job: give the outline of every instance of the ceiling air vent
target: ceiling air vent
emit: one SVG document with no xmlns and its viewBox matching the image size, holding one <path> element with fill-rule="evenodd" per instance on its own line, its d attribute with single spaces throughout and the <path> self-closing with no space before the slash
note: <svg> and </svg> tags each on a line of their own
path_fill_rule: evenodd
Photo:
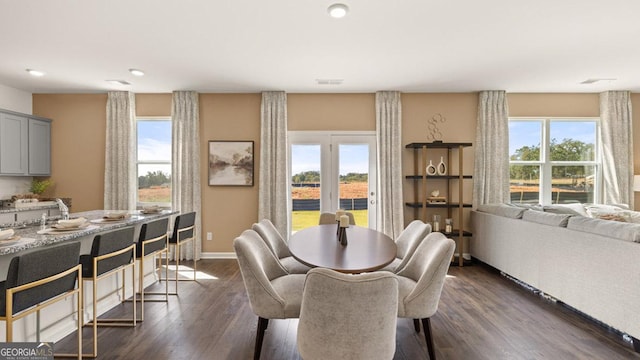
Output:
<svg viewBox="0 0 640 360">
<path fill-rule="evenodd" d="M 597 82 L 606 81 L 614 81 L 618 79 L 612 78 L 589 78 L 591 79 L 587 79 L 579 83 L 582 84 L 593 84 Z"/>
<path fill-rule="evenodd" d="M 316 79 L 316 83 L 319 85 L 340 85 L 342 84 L 344 80 L 342 79 Z"/>
<path fill-rule="evenodd" d="M 130 83 L 126 81 L 122 80 L 105 80 L 108 82 L 113 85 L 122 85 L 127 86 L 125 85 L 130 85 Z"/>
</svg>

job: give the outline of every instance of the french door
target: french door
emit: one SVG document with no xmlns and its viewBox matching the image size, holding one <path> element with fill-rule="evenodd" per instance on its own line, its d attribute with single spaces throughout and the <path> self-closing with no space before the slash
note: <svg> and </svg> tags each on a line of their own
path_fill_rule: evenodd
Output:
<svg viewBox="0 0 640 360">
<path fill-rule="evenodd" d="M 358 226 L 376 229 L 376 175 L 376 141 L 375 132 L 313 132 L 289 132 L 289 169 L 291 176 L 290 190 L 289 194 L 291 207 L 290 218 L 291 231 L 293 232 L 318 224 L 320 212 L 335 212 L 338 208 L 353 212 Z"/>
</svg>

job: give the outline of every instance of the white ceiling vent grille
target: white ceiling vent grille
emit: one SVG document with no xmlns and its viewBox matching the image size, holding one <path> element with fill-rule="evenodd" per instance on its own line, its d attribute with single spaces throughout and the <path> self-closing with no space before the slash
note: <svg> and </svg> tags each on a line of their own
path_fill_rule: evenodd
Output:
<svg viewBox="0 0 640 360">
<path fill-rule="evenodd" d="M 316 79 L 316 83 L 319 85 L 340 85 L 342 84 L 344 80 L 342 79 Z"/>
<path fill-rule="evenodd" d="M 593 84 L 597 82 L 610 81 L 608 82 L 618 80 L 614 78 L 589 78 L 591 79 L 587 79 L 581 82 L 580 84 Z"/>
</svg>

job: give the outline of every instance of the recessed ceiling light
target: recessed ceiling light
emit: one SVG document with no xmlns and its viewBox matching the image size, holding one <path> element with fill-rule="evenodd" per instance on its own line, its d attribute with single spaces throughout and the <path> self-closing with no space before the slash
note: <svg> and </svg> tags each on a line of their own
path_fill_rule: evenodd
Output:
<svg viewBox="0 0 640 360">
<path fill-rule="evenodd" d="M 29 74 L 33 76 L 40 77 L 45 75 L 45 73 L 41 71 L 33 69 L 26 69 L 26 70 Z"/>
<path fill-rule="evenodd" d="M 123 80 L 105 80 L 108 82 L 113 85 L 124 85 L 122 86 L 132 85 L 128 82 Z"/>
<path fill-rule="evenodd" d="M 348 9 L 347 5 L 339 3 L 331 4 L 328 8 L 328 12 L 331 17 L 336 18 L 340 18 L 344 17 L 347 13 Z"/>
<path fill-rule="evenodd" d="M 135 76 L 144 76 L 145 73 L 141 70 L 137 69 L 129 69 L 129 72 Z"/>
</svg>

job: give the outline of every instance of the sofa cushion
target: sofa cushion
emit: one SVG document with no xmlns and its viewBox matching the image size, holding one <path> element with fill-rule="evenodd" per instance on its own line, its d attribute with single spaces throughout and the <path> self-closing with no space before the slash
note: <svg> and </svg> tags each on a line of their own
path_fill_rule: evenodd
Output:
<svg viewBox="0 0 640 360">
<path fill-rule="evenodd" d="M 477 211 L 483 212 L 505 217 L 518 219 L 522 218 L 523 214 L 526 210 L 526 209 L 513 206 L 507 204 L 497 203 L 492 204 L 485 204 L 478 206 Z"/>
<path fill-rule="evenodd" d="M 632 211 L 625 211 L 624 214 L 627 219 L 627 222 L 636 223 L 640 223 L 640 212 Z"/>
<path fill-rule="evenodd" d="M 574 215 L 566 214 L 558 214 L 545 212 L 533 211 L 529 210 L 524 212 L 522 219 L 528 221 L 548 225 L 553 226 L 566 227 L 570 217 Z"/>
<path fill-rule="evenodd" d="M 583 204 L 579 203 L 572 203 L 570 204 L 565 204 L 547 205 L 543 206 L 543 211 L 551 213 L 560 214 L 578 215 L 585 216 L 589 216 Z"/>
<path fill-rule="evenodd" d="M 543 206 L 539 204 L 535 204 L 519 203 L 511 203 L 508 205 L 526 209 L 528 210 L 543 211 Z"/>
<path fill-rule="evenodd" d="M 629 223 L 590 218 L 586 217 L 575 216 L 570 218 L 568 223 L 567 228 L 579 231 L 592 233 L 613 238 L 629 241 L 640 242 L 640 224 Z"/>
</svg>

